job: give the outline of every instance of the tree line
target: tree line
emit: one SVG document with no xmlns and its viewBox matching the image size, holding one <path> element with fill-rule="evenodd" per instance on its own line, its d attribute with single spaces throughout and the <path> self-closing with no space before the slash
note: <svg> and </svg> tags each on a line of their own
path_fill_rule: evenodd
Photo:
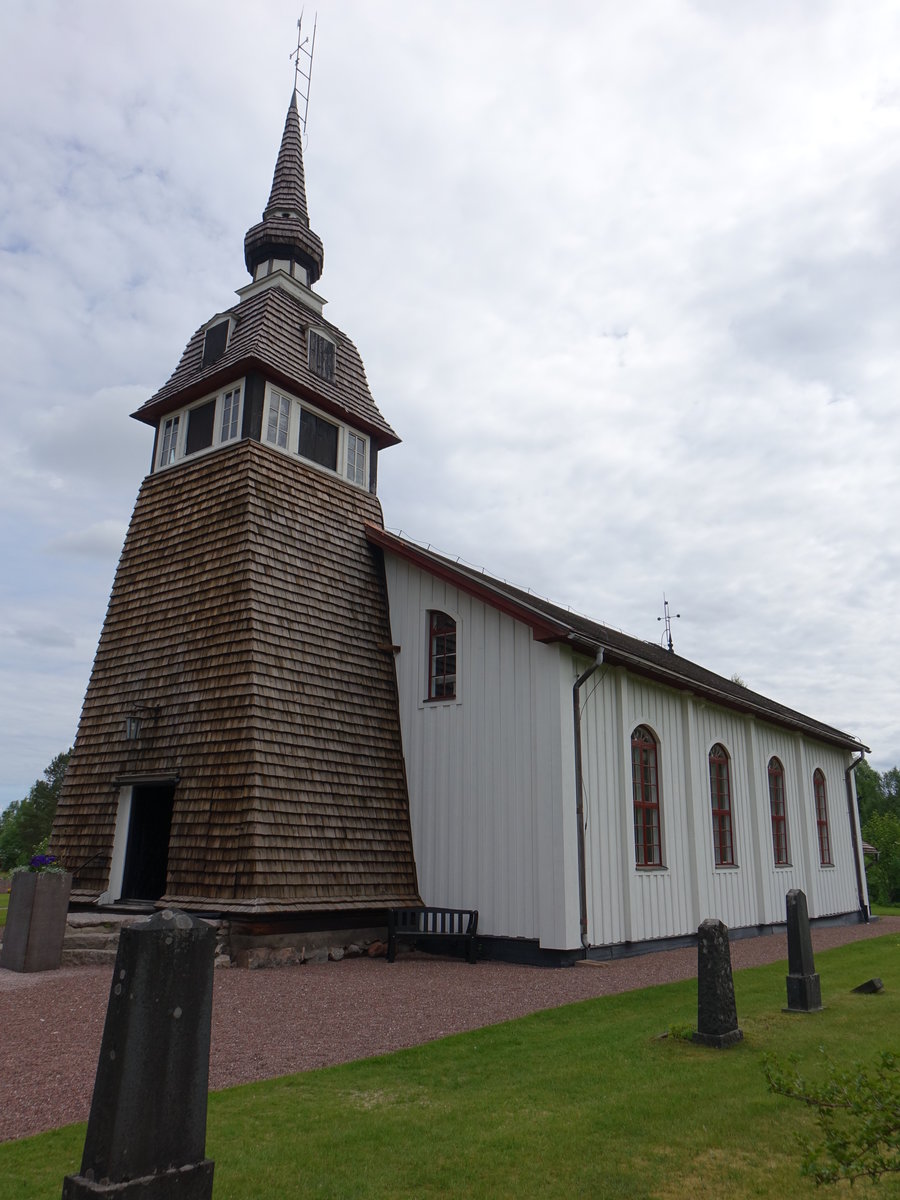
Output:
<svg viewBox="0 0 900 1200">
<path fill-rule="evenodd" d="M 878 860 L 867 862 L 867 875 L 871 902 L 882 904 L 900 904 L 900 768 L 896 767 L 879 774 L 864 759 L 856 769 L 856 783 L 863 839 L 878 850 Z M 28 864 L 32 856 L 46 848 L 66 767 L 72 748 L 56 755 L 24 799 L 12 803 L 0 816 L 0 871 L 7 872 L 16 867 Z"/>
<path fill-rule="evenodd" d="M 7 872 L 18 866 L 28 865 L 33 855 L 46 850 L 66 767 L 72 752 L 72 748 L 56 755 L 43 773 L 43 778 L 35 781 L 26 797 L 9 805 L 0 815 L 0 872 Z"/>
</svg>

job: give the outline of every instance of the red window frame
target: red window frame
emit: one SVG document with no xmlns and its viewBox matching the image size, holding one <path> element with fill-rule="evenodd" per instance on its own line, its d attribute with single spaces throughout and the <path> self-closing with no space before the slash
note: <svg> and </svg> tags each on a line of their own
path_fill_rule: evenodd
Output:
<svg viewBox="0 0 900 1200">
<path fill-rule="evenodd" d="M 816 820 L 820 860 L 820 865 L 825 866 L 833 865 L 831 853 L 828 817 L 826 780 L 823 771 L 818 768 L 814 771 L 813 779 L 816 813 Z"/>
<path fill-rule="evenodd" d="M 656 738 L 646 726 L 639 726 L 633 731 L 631 740 L 635 861 L 637 867 L 662 867 L 660 810 L 658 780 L 658 755 Z"/>
<path fill-rule="evenodd" d="M 785 781 L 783 765 L 777 757 L 771 757 L 768 766 L 768 779 L 774 863 L 779 866 L 789 865 L 785 795 Z"/>
<path fill-rule="evenodd" d="M 444 700 L 456 698 L 456 662 L 457 640 L 456 621 L 447 614 L 438 610 L 430 610 L 429 615 L 428 665 L 428 700 Z"/>
<path fill-rule="evenodd" d="M 722 744 L 716 743 L 709 752 L 709 769 L 715 866 L 735 866 L 733 839 L 730 776 L 730 762 L 727 750 Z"/>
</svg>

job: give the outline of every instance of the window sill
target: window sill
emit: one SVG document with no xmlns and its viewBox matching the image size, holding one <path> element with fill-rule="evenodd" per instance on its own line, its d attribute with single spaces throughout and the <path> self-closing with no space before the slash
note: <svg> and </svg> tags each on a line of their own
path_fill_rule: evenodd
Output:
<svg viewBox="0 0 900 1200">
<path fill-rule="evenodd" d="M 720 864 L 716 863 L 714 868 L 718 871 L 736 871 L 740 869 L 740 865 L 735 863 Z"/>
<path fill-rule="evenodd" d="M 666 864 L 635 864 L 634 868 L 636 872 L 645 873 L 667 873 L 669 869 Z"/>
</svg>

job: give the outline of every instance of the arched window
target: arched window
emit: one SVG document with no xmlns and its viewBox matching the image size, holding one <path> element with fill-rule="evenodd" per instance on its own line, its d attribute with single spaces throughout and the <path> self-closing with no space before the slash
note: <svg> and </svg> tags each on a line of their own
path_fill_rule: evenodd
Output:
<svg viewBox="0 0 900 1200">
<path fill-rule="evenodd" d="M 724 746 L 718 743 L 711 748 L 709 755 L 709 767 L 715 866 L 734 866 L 734 855 L 732 825 L 729 756 Z"/>
<path fill-rule="evenodd" d="M 823 866 L 832 865 L 828 820 L 826 784 L 824 773 L 818 767 L 814 773 L 813 777 L 820 862 Z"/>
<path fill-rule="evenodd" d="M 777 757 L 772 757 L 768 764 L 768 779 L 773 847 L 773 852 L 775 865 L 789 865 L 788 850 L 784 773 L 783 765 Z"/>
<path fill-rule="evenodd" d="M 456 622 L 446 614 L 437 610 L 429 612 L 428 699 L 454 699 L 456 695 Z"/>
<path fill-rule="evenodd" d="M 657 744 L 652 732 L 645 726 L 639 726 L 633 731 L 631 740 L 635 861 L 637 866 L 662 866 L 658 775 L 658 763 Z"/>
</svg>

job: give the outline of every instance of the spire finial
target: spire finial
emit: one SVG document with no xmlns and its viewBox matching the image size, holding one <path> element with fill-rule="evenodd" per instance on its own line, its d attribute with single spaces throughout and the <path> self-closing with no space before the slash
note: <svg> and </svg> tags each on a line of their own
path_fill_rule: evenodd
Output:
<svg viewBox="0 0 900 1200">
<path fill-rule="evenodd" d="M 314 18 L 312 37 L 302 38 L 302 24 L 304 9 L 297 22 L 297 47 L 289 56 L 294 62 L 294 95 L 299 94 L 304 103 L 303 112 L 300 118 L 303 133 L 305 136 L 307 121 L 317 21 L 317 13 Z M 306 71 L 301 64 L 301 53 L 306 60 Z M 301 77 L 305 82 L 305 92 L 300 82 Z"/>
</svg>

